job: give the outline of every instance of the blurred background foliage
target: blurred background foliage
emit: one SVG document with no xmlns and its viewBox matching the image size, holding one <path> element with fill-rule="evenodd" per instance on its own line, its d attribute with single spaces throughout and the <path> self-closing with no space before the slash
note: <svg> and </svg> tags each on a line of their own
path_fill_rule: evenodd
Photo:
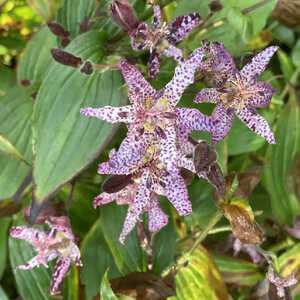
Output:
<svg viewBox="0 0 300 300">
<path fill-rule="evenodd" d="M 125 127 L 114 127 L 104 122 L 79 116 L 79 108 L 85 106 L 121 105 L 126 103 L 126 87 L 119 71 L 96 71 L 89 77 L 75 69 L 60 65 L 51 58 L 50 48 L 64 48 L 60 39 L 52 34 L 45 23 L 55 20 L 70 32 L 70 42 L 64 49 L 87 60 L 104 65 L 116 63 L 121 55 L 136 64 L 146 74 L 147 52 L 135 52 L 130 48 L 129 39 L 108 17 L 107 9 L 112 0 L 0 0 L 0 236 L 0 299 L 21 299 L 30 300 L 51 299 L 48 293 L 52 267 L 48 270 L 42 267 L 26 271 L 13 272 L 14 266 L 23 263 L 33 255 L 31 247 L 23 241 L 9 238 L 9 226 L 26 223 L 23 216 L 24 207 L 32 203 L 36 212 L 48 201 L 62 204 L 68 215 L 80 246 L 84 265 L 81 270 L 74 267 L 65 279 L 62 294 L 54 299 L 133 299 L 167 299 L 274 299 L 255 296 L 262 289 L 259 283 L 265 278 L 266 263 L 254 264 L 245 252 L 233 257 L 231 225 L 223 218 L 191 256 L 186 256 L 195 239 L 207 225 L 216 211 L 213 188 L 204 180 L 196 178 L 188 187 L 194 213 L 184 218 L 180 217 L 165 198 L 161 197 L 161 206 L 169 216 L 169 224 L 153 237 L 152 270 L 148 270 L 149 256 L 141 245 L 139 233 L 135 231 L 129 235 L 124 247 L 118 241 L 127 207 L 108 204 L 96 210 L 92 207 L 92 200 L 101 191 L 100 186 L 107 176 L 97 174 L 97 163 L 107 160 L 109 150 L 118 146 L 126 133 Z M 218 160 L 225 175 L 232 173 L 245 174 L 246 182 L 239 182 L 247 191 L 253 180 L 259 182 L 248 199 L 258 222 L 267 232 L 262 248 L 275 252 L 282 276 L 288 277 L 293 271 L 299 283 L 291 288 L 290 293 L 294 299 L 300 299 L 300 243 L 285 231 L 285 225 L 290 225 L 299 212 L 300 190 L 300 86 L 299 82 L 300 64 L 300 3 L 294 0 L 280 1 L 293 7 L 276 7 L 277 1 L 241 0 L 221 0 L 222 9 L 214 12 L 204 25 L 194 30 L 186 40 L 179 45 L 186 53 L 200 46 L 203 39 L 222 41 L 234 57 L 238 67 L 242 67 L 257 52 L 269 45 L 279 45 L 280 49 L 262 76 L 263 80 L 269 81 L 277 91 L 269 107 L 259 110 L 274 129 L 277 145 L 269 145 L 236 119 L 228 137 L 216 145 Z M 169 21 L 176 16 L 196 11 L 205 19 L 210 13 L 211 0 L 160 0 L 164 18 Z M 192 100 L 196 92 L 206 85 L 202 80 L 187 89 L 179 105 L 197 108 L 209 115 L 214 107 L 210 104 L 194 104 Z M 173 77 L 175 63 L 163 58 L 158 80 L 150 82 L 156 88 L 160 88 Z M 130 0 L 140 20 L 151 21 L 152 10 L 145 0 Z M 210 141 L 210 135 L 197 131 L 192 136 Z M 184 265 L 175 276 L 174 267 Z"/>
</svg>

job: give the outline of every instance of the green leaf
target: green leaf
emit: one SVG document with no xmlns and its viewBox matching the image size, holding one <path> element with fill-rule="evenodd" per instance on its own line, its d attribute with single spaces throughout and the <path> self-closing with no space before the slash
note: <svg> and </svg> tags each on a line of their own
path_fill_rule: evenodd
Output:
<svg viewBox="0 0 300 300">
<path fill-rule="evenodd" d="M 293 63 L 296 67 L 300 67 L 300 40 L 299 38 L 295 46 L 292 51 L 292 59 Z"/>
<path fill-rule="evenodd" d="M 278 55 L 281 68 L 282 71 L 287 82 L 290 79 L 294 72 L 294 68 L 291 60 L 287 54 L 284 51 L 280 50 L 277 52 L 277 56 Z"/>
<path fill-rule="evenodd" d="M 107 243 L 114 258 L 114 260 L 119 269 L 124 275 L 130 272 L 138 271 L 142 272 L 146 270 L 145 263 L 145 256 L 140 246 L 140 243 L 135 230 L 127 236 L 124 245 L 119 242 L 119 238 L 125 219 L 127 211 L 127 206 L 119 206 L 114 203 L 110 203 L 105 205 L 101 207 L 100 212 L 100 219 L 104 236 Z"/>
<path fill-rule="evenodd" d="M 19 84 L 20 82 L 25 79 L 30 81 L 31 85 L 35 84 L 39 86 L 46 75 L 53 60 L 51 56 L 50 49 L 57 47 L 56 37 L 50 31 L 45 25 L 41 30 L 36 33 L 35 34 L 32 39 L 28 42 L 19 62 L 17 75 Z"/>
<path fill-rule="evenodd" d="M 43 266 L 40 267 L 37 267 L 30 270 L 19 270 L 14 273 L 18 291 L 20 295 L 23 299 L 38 300 L 49 300 L 54 299 L 49 296 L 51 275 L 51 268 L 46 268 Z M 13 269 L 17 266 L 24 264 L 32 258 L 33 258 L 35 254 L 32 250 L 32 245 L 23 240 L 13 238 L 9 236 L 9 250 L 10 262 Z M 17 226 L 24 225 L 23 216 L 23 211 L 14 218 L 13 226 Z"/>
<path fill-rule="evenodd" d="M 244 260 L 218 255 L 212 255 L 214 261 L 221 273 L 222 277 L 227 284 L 235 284 L 241 286 L 252 286 L 256 284 L 256 283 L 264 278 L 264 275 L 260 271 L 259 266 L 250 262 Z"/>
<path fill-rule="evenodd" d="M 0 299 L 3 300 L 9 300 L 9 299 L 2 287 L 0 285 Z"/>
<path fill-rule="evenodd" d="M 99 293 L 99 289 L 100 283 L 105 272 L 109 267 L 109 277 L 111 278 L 118 277 L 122 275 L 118 270 L 114 261 L 114 259 L 106 242 L 102 230 L 102 225 L 99 219 L 93 226 L 89 232 L 86 236 L 81 245 L 81 252 L 83 264 L 81 275 L 81 281 L 84 286 L 85 284 L 85 293 L 88 300 L 95 296 Z"/>
<path fill-rule="evenodd" d="M 13 70 L 6 67 L 2 67 L 1 65 L 0 70 L 0 79 L 1 77 L 0 86 L 0 97 L 4 95 L 14 86 L 16 81 L 15 78 L 15 73 Z"/>
<path fill-rule="evenodd" d="M 27 164 L 28 165 L 30 165 L 22 156 L 18 151 L 4 136 L 0 134 L 0 152 L 1 152 L 5 154 L 9 155 Z"/>
<path fill-rule="evenodd" d="M 228 300 L 228 292 L 220 274 L 215 264 L 206 249 L 201 246 L 194 252 L 193 256 L 184 256 L 180 259 L 179 264 L 184 264 L 179 270 L 175 276 L 176 296 L 170 297 L 167 299 L 174 300 L 183 300 L 187 299 L 192 300 L 204 299 L 211 300 Z"/>
<path fill-rule="evenodd" d="M 89 20 L 92 16 L 95 8 L 95 0 L 64 0 L 63 6 L 58 10 L 57 18 L 57 22 L 64 27 L 65 30 L 69 31 L 72 38 L 76 37 L 80 32 L 80 25 L 82 21 L 86 18 Z"/>
<path fill-rule="evenodd" d="M 11 219 L 9 218 L 1 218 L 0 221 L 0 279 L 2 278 L 4 271 L 7 265 L 7 243 L 8 229 L 10 222 Z M 1 296 L 0 299 L 2 299 Z"/>
<path fill-rule="evenodd" d="M 102 280 L 100 288 L 100 298 L 103 300 L 118 300 L 118 296 L 117 298 L 111 288 L 108 278 L 108 270 L 107 270 L 104 275 L 102 279 Z"/>
<path fill-rule="evenodd" d="M 29 162 L 31 162 L 31 145 L 30 141 L 31 137 L 31 119 L 34 102 L 29 97 L 29 93 L 25 88 L 15 87 L 4 96 L 0 98 L 0 131 L 15 147 L 20 154 Z M 11 158 L 4 154 L 0 154 L 0 163 L 1 167 L 0 176 L 0 199 L 6 199 L 13 196 L 21 184 L 28 173 L 30 168 L 24 163 L 13 158 Z"/>
<path fill-rule="evenodd" d="M 228 155 L 238 155 L 243 153 L 247 153 L 255 151 L 261 148 L 265 144 L 265 140 L 261 137 L 255 133 L 250 130 L 241 120 L 234 116 L 234 121 L 233 126 L 229 133 L 227 138 L 228 144 Z"/>
<path fill-rule="evenodd" d="M 76 69 L 55 63 L 51 67 L 39 91 L 33 118 L 33 141 L 35 161 L 33 171 L 34 181 L 36 185 L 34 191 L 35 201 L 37 205 L 41 204 L 45 199 L 89 164 L 104 148 L 113 135 L 116 126 L 95 118 L 88 118 L 79 114 L 80 107 L 96 107 L 108 105 L 117 106 L 122 105 L 125 101 L 120 88 L 122 86 L 123 80 L 119 71 L 95 72 L 91 76 L 86 76 Z M 85 59 L 89 59 L 98 63 L 102 56 L 101 47 L 105 41 L 106 34 L 91 31 L 78 37 L 68 46 L 66 50 Z"/>
<path fill-rule="evenodd" d="M 70 270 L 68 273 L 67 277 L 64 278 L 63 287 L 64 287 L 63 292 L 64 290 L 64 300 L 80 300 L 79 285 L 79 272 L 78 268 L 74 265 L 71 265 Z"/>
<path fill-rule="evenodd" d="M 173 219 L 169 217 L 168 224 L 158 232 L 156 233 L 154 237 L 153 260 L 152 265 L 153 263 L 152 271 L 154 274 L 159 275 L 170 265 L 174 262 L 175 249 L 176 237 L 175 225 Z M 163 199 L 167 201 L 160 201 L 160 205 L 169 216 L 172 216 L 171 208 L 169 203 L 168 203 L 167 199 Z M 168 249 L 168 251 L 165 250 Z"/>
<path fill-rule="evenodd" d="M 269 145 L 266 158 L 266 170 L 264 174 L 265 186 L 271 197 L 271 202 L 272 210 L 277 221 L 283 224 L 291 222 L 298 212 L 298 202 L 294 193 L 287 184 L 287 177 L 292 164 L 293 159 L 298 149 L 300 138 L 300 114 L 299 107 L 292 96 L 290 100 L 280 115 L 277 122 L 275 136 L 277 145 Z"/>
<path fill-rule="evenodd" d="M 51 20 L 54 14 L 54 1 L 52 0 L 27 0 L 28 5 L 32 8 L 33 11 L 42 18 L 46 21 Z"/>
</svg>

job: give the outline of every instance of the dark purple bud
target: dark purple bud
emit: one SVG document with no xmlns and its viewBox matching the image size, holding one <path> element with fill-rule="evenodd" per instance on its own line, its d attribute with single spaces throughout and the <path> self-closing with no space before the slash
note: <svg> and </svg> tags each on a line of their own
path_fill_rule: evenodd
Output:
<svg viewBox="0 0 300 300">
<path fill-rule="evenodd" d="M 70 39 L 67 37 L 62 37 L 61 39 L 61 43 L 62 47 L 66 47 L 70 42 Z"/>
<path fill-rule="evenodd" d="M 84 17 L 81 23 L 80 24 L 80 32 L 83 33 L 88 31 L 89 27 L 89 21 L 87 17 Z"/>
<path fill-rule="evenodd" d="M 58 63 L 76 68 L 78 67 L 78 65 L 82 64 L 82 60 L 81 58 L 74 55 L 65 51 L 58 49 L 51 49 L 51 52 L 52 56 Z"/>
<path fill-rule="evenodd" d="M 81 66 L 80 72 L 87 74 L 85 75 L 90 75 L 92 74 L 94 69 L 92 63 L 88 61 L 86 61 L 82 67 Z"/>
<path fill-rule="evenodd" d="M 166 135 L 162 128 L 158 126 L 156 126 L 155 129 L 156 134 L 160 137 L 164 139 L 166 139 Z"/>
<path fill-rule="evenodd" d="M 104 183 L 102 185 L 102 190 L 107 193 L 115 193 L 121 190 L 127 186 L 128 184 L 132 183 L 132 176 L 130 175 L 114 175 L 105 180 Z"/>
<path fill-rule="evenodd" d="M 216 0 L 212 1 L 209 5 L 210 9 L 212 12 L 216 12 L 221 10 L 223 9 L 223 5 L 221 4 L 220 0 Z"/>
<path fill-rule="evenodd" d="M 30 80 L 26 79 L 22 79 L 21 81 L 21 85 L 25 87 L 32 85 L 31 84 Z"/>
<path fill-rule="evenodd" d="M 138 23 L 135 12 L 131 5 L 125 0 L 117 0 L 110 4 L 110 15 L 113 21 L 124 30 L 129 33 L 136 29 L 138 25 Z"/>
<path fill-rule="evenodd" d="M 47 23 L 48 27 L 53 34 L 60 37 L 67 37 L 71 34 L 69 32 L 64 29 L 61 25 L 53 21 Z"/>
<path fill-rule="evenodd" d="M 213 147 L 207 144 L 206 142 L 202 141 L 195 147 L 194 154 L 194 163 L 197 174 L 198 172 L 207 171 L 212 164 L 216 162 L 217 156 L 216 152 Z"/>
</svg>

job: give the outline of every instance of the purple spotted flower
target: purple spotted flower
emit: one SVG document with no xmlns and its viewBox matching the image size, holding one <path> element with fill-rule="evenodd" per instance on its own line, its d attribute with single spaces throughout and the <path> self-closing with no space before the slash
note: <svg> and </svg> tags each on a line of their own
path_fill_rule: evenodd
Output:
<svg viewBox="0 0 300 300">
<path fill-rule="evenodd" d="M 152 22 L 152 26 L 150 27 L 144 22 L 138 24 L 136 28 L 129 33 L 131 40 L 131 44 L 134 50 L 140 51 L 141 50 L 150 50 L 150 56 L 147 64 L 149 69 L 148 74 L 150 78 L 156 78 L 157 73 L 159 72 L 160 62 L 162 55 L 173 58 L 175 60 L 179 63 L 183 61 L 183 55 L 182 50 L 176 47 L 175 44 L 181 41 L 188 36 L 189 32 L 201 23 L 201 16 L 197 13 L 192 13 L 182 16 L 177 17 L 168 24 L 164 23 L 161 17 L 161 11 L 159 5 L 152 4 L 154 12 L 154 16 Z"/>
<path fill-rule="evenodd" d="M 131 184 L 124 189 L 110 196 L 105 193 L 100 194 L 96 199 L 95 205 L 101 205 L 109 201 L 116 200 L 120 204 L 120 198 L 123 199 L 123 194 L 127 195 L 125 200 L 121 200 L 121 204 L 124 201 L 130 205 L 119 241 L 123 243 L 127 234 L 132 230 L 139 219 L 142 212 L 148 211 L 149 215 L 149 223 L 151 231 L 157 231 L 163 227 L 167 222 L 167 218 L 164 213 L 160 210 L 158 203 L 157 195 L 162 195 L 166 196 L 176 209 L 181 216 L 189 215 L 192 211 L 192 207 L 188 195 L 187 189 L 183 178 L 180 174 L 180 169 L 179 165 L 182 165 L 180 156 L 176 162 L 176 168 L 179 172 L 169 173 L 165 165 L 161 159 L 159 143 L 155 143 L 148 148 L 142 159 L 138 162 L 125 166 L 115 166 L 109 162 L 101 163 L 98 168 L 98 173 L 103 174 L 130 175 Z"/>
<path fill-rule="evenodd" d="M 266 106 L 270 103 L 272 96 L 275 91 L 267 82 L 258 81 L 258 77 L 265 69 L 269 61 L 278 48 L 277 46 L 272 46 L 267 48 L 254 57 L 250 63 L 244 66 L 241 72 L 237 70 L 232 58 L 223 45 L 215 41 L 210 49 L 210 58 L 198 68 L 206 76 L 210 76 L 215 88 L 206 88 L 200 91 L 194 100 L 196 103 L 203 102 L 217 103 L 212 116 L 215 125 L 212 131 L 212 136 L 213 142 L 217 142 L 226 136 L 232 126 L 234 112 L 250 129 L 266 139 L 269 143 L 274 144 L 275 142 L 274 136 L 265 119 L 260 116 L 256 111 L 256 107 L 262 107 Z"/>
<path fill-rule="evenodd" d="M 48 269 L 48 262 L 58 257 L 52 278 L 50 293 L 53 295 L 57 293 L 59 286 L 70 267 L 71 261 L 74 261 L 77 266 L 82 266 L 79 249 L 75 243 L 75 238 L 72 232 L 69 220 L 67 217 L 49 217 L 48 221 L 45 222 L 50 226 L 51 230 L 50 232 L 46 232 L 26 226 L 17 226 L 11 228 L 10 235 L 15 238 L 22 239 L 32 244 L 35 248 L 37 255 L 27 262 L 26 264 L 17 266 L 16 269 L 23 269 L 25 270 L 33 268 L 42 264 Z"/>
<path fill-rule="evenodd" d="M 144 200 L 146 204 L 141 207 L 136 204 L 139 199 L 142 189 L 139 188 L 139 184 L 133 181 L 126 186 L 126 187 L 119 191 L 112 193 L 103 192 L 95 198 L 94 203 L 94 207 L 100 206 L 115 200 L 118 205 L 128 204 L 129 208 L 123 230 L 120 236 L 120 242 L 124 243 L 126 236 L 132 229 L 139 220 L 139 215 L 143 212 L 148 212 L 148 227 L 150 232 L 156 232 L 165 226 L 168 222 L 168 217 L 161 209 L 159 205 L 158 196 L 154 191 L 147 193 L 147 199 Z M 117 177 L 116 175 L 111 178 Z"/>
<path fill-rule="evenodd" d="M 112 123 L 124 122 L 128 128 L 128 133 L 117 152 L 111 155 L 110 160 L 111 166 L 120 169 L 130 167 L 130 164 L 139 162 L 151 145 L 158 142 L 160 145 L 160 159 L 165 166 L 168 172 L 173 173 L 178 171 L 176 166 L 178 157 L 177 156 L 176 143 L 177 137 L 184 141 L 192 130 L 203 130 L 210 131 L 212 127 L 211 117 L 204 115 L 197 109 L 183 108 L 175 107 L 180 99 L 185 88 L 193 82 L 195 70 L 200 66 L 204 54 L 204 50 L 200 48 L 195 50 L 187 60 L 176 67 L 174 77 L 164 88 L 157 91 L 147 82 L 137 68 L 129 64 L 125 61 L 121 59 L 119 67 L 130 90 L 129 95 L 130 105 L 119 107 L 106 106 L 101 108 L 81 108 L 80 113 L 87 116 L 93 116 Z"/>
</svg>

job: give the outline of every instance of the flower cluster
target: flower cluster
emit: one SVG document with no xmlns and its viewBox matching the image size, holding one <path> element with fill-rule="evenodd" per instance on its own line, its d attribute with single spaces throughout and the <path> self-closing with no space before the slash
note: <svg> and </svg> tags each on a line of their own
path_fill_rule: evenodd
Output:
<svg viewBox="0 0 300 300">
<path fill-rule="evenodd" d="M 211 133 L 213 143 L 223 139 L 229 131 L 232 125 L 234 111 L 250 129 L 261 135 L 270 143 L 274 143 L 274 137 L 265 120 L 256 113 L 255 107 L 268 105 L 275 90 L 267 83 L 256 81 L 278 47 L 269 47 L 253 58 L 251 62 L 238 72 L 230 55 L 222 44 L 215 42 L 211 44 L 207 41 L 203 41 L 203 47 L 196 49 L 185 60 L 181 51 L 172 44 L 184 39 L 190 31 L 202 21 L 197 13 L 176 18 L 168 25 L 162 22 L 160 8 L 153 4 L 154 16 L 151 29 L 147 24 L 137 22 L 134 11 L 125 0 L 119 0 L 111 4 L 111 17 L 130 35 L 132 47 L 137 50 L 150 50 L 149 77 L 153 79 L 159 70 L 159 61 L 161 54 L 173 57 L 178 63 L 172 80 L 163 88 L 156 90 L 150 85 L 136 67 L 121 59 L 119 64 L 119 68 L 129 89 L 128 97 L 131 104 L 120 107 L 107 106 L 98 108 L 81 108 L 80 113 L 86 116 L 95 117 L 111 123 L 125 123 L 128 129 L 127 137 L 123 141 L 117 151 L 114 149 L 110 152 L 109 161 L 99 164 L 98 174 L 109 174 L 113 175 L 103 187 L 104 191 L 94 201 L 94 207 L 116 200 L 118 204 L 128 204 L 129 208 L 119 242 L 124 242 L 126 236 L 133 228 L 143 212 L 148 212 L 149 230 L 154 233 L 167 224 L 168 218 L 159 206 L 158 194 L 166 196 L 181 216 L 189 215 L 192 211 L 184 177 L 185 171 L 206 179 L 220 192 L 224 187 L 224 180 L 221 169 L 216 162 L 217 156 L 212 146 L 200 141 L 191 141 L 189 134 L 194 130 L 207 131 Z M 210 80 L 213 87 L 201 90 L 196 96 L 195 102 L 212 102 L 218 104 L 211 116 L 204 115 L 197 109 L 178 107 L 177 105 L 185 89 L 194 82 L 195 73 L 200 73 Z"/>
<path fill-rule="evenodd" d="M 21 269 L 25 270 L 37 267 L 42 264 L 48 269 L 48 262 L 56 258 L 57 260 L 52 278 L 50 293 L 53 295 L 57 293 L 59 286 L 70 267 L 72 261 L 78 266 L 82 266 L 79 249 L 75 243 L 75 237 L 72 231 L 70 223 L 68 218 L 64 216 L 60 217 L 50 217 L 44 222 L 51 227 L 50 232 L 45 232 L 41 230 L 25 226 L 17 226 L 11 228 L 10 235 L 15 238 L 22 239 L 32 244 L 38 254 L 25 264 L 17 266 L 16 269 Z"/>
</svg>

